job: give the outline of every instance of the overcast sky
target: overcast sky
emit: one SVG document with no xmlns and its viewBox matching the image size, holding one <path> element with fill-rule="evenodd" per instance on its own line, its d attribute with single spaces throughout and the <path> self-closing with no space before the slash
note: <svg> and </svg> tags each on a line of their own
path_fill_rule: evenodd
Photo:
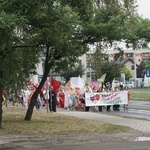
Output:
<svg viewBox="0 0 150 150">
<path fill-rule="evenodd" d="M 150 20 L 150 0 L 137 0 L 137 3 L 139 6 L 138 10 L 139 14 L 143 16 L 143 18 L 149 18 Z"/>
</svg>

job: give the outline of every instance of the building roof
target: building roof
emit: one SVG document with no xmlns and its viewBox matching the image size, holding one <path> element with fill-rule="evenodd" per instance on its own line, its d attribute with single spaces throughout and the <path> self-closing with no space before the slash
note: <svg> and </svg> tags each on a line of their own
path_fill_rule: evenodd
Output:
<svg viewBox="0 0 150 150">
<path fill-rule="evenodd" d="M 120 60 L 120 58 L 116 61 L 124 65 L 129 61 L 133 64 L 134 64 L 134 61 L 133 60 L 129 58 L 125 58 Z M 138 65 L 136 64 L 136 66 L 140 66 Z"/>
</svg>

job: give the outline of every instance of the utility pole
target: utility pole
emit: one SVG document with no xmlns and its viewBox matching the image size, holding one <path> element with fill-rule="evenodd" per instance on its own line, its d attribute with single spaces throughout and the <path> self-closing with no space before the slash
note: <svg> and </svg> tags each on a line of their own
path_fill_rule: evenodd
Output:
<svg viewBox="0 0 150 150">
<path fill-rule="evenodd" d="M 136 49 L 134 49 L 134 78 L 135 80 L 134 85 L 136 88 L 136 80 L 137 76 L 136 67 Z"/>
</svg>

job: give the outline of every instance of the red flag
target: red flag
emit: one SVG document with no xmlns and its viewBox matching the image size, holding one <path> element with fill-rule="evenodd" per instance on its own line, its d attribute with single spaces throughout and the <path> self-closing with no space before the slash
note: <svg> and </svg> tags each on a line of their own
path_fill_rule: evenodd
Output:
<svg viewBox="0 0 150 150">
<path fill-rule="evenodd" d="M 56 80 L 52 77 L 51 78 L 51 87 L 52 85 L 55 93 L 56 95 L 61 84 L 61 82 Z"/>
</svg>

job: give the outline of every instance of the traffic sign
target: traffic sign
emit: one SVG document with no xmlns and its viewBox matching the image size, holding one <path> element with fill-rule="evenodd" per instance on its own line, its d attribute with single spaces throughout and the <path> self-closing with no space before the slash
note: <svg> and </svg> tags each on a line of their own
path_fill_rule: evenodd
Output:
<svg viewBox="0 0 150 150">
<path fill-rule="evenodd" d="M 146 77 L 150 77 L 150 69 L 149 69 L 147 70 L 146 71 Z"/>
</svg>

